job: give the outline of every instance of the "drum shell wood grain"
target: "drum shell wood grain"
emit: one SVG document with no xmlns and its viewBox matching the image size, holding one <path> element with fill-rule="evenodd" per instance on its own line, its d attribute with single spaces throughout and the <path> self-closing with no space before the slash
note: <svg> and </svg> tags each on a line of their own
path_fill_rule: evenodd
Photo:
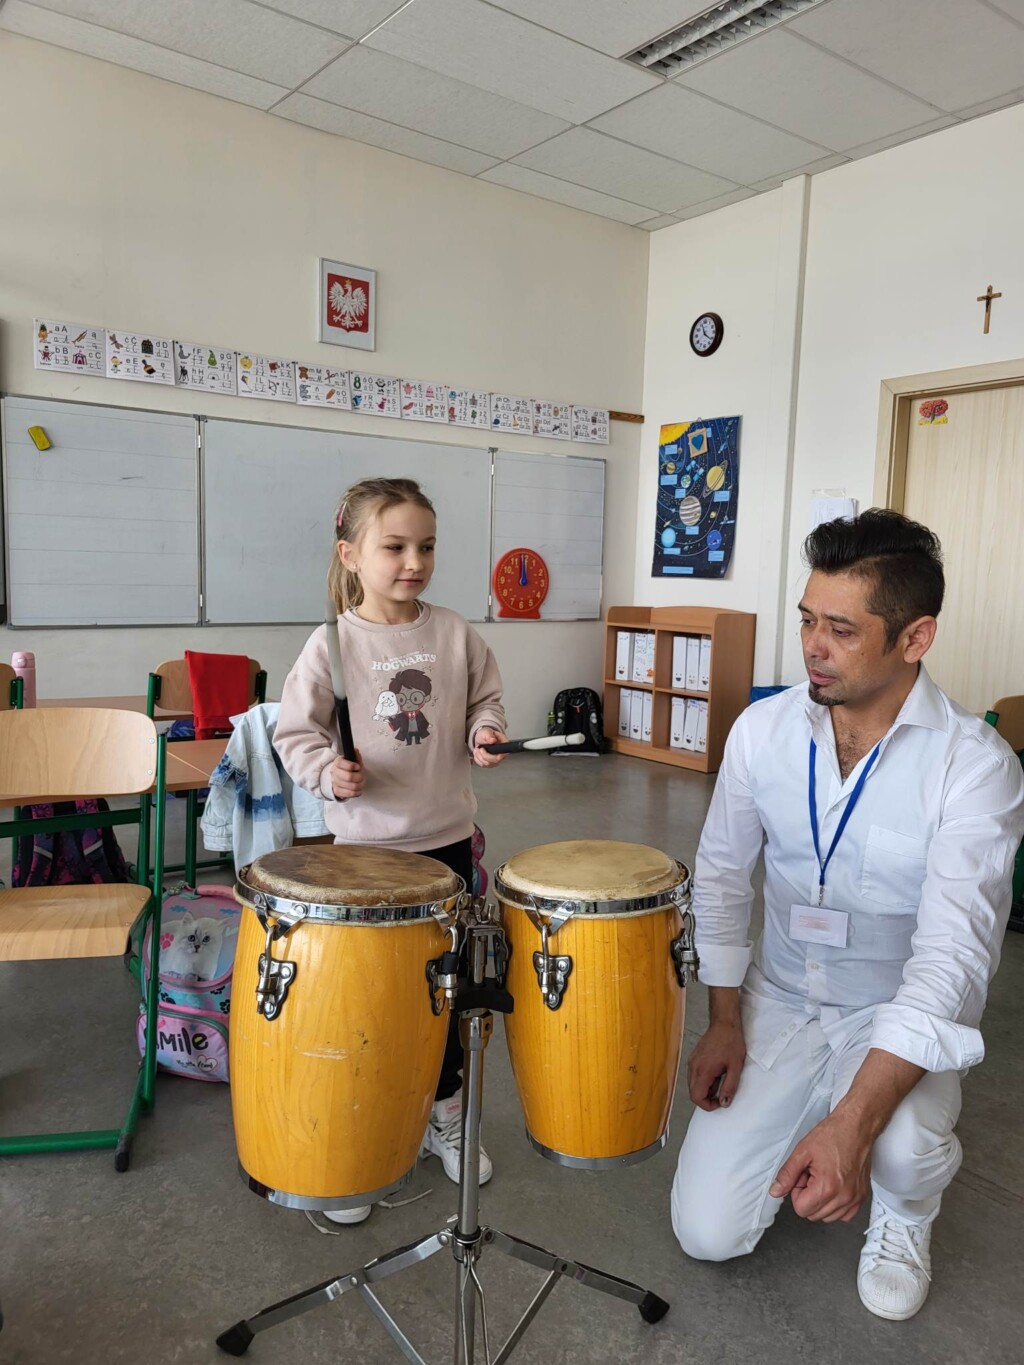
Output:
<svg viewBox="0 0 1024 1365">
<path fill-rule="evenodd" d="M 269 1021 L 257 1011 L 255 992 L 266 936 L 251 906 L 245 905 L 237 950 L 230 1035 L 231 1096 L 239 1160 L 247 1176 L 271 1188 L 332 1208 L 332 1202 L 395 1186 L 415 1164 L 438 1083 L 450 1012 L 433 1015 L 425 972 L 427 962 L 444 951 L 445 935 L 433 919 L 385 925 L 302 922 L 274 944 L 274 957 L 296 963 L 296 974 L 278 1018 Z"/>
<path fill-rule="evenodd" d="M 536 1144 L 577 1161 L 608 1161 L 651 1148 L 667 1130 L 676 1085 L 685 1015 L 685 992 L 676 977 L 670 946 L 682 927 L 681 915 L 675 906 L 627 916 L 582 916 L 569 920 L 549 940 L 549 953 L 570 955 L 573 965 L 559 1008 L 551 1011 L 542 998 L 532 958 L 541 945 L 540 934 L 524 910 L 502 901 L 502 916 L 511 953 L 506 983 L 516 1002 L 513 1014 L 505 1016 L 506 1036 L 514 1075 L 529 1133 Z"/>
</svg>

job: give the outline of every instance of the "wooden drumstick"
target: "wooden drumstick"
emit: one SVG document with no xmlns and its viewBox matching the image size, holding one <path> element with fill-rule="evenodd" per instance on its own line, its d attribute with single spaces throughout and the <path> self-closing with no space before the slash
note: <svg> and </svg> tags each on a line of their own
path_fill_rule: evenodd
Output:
<svg viewBox="0 0 1024 1365">
<path fill-rule="evenodd" d="M 581 732 L 568 735 L 557 735 L 485 744 L 478 746 L 491 754 L 502 754 L 526 751 L 545 751 L 569 746 L 574 747 L 585 743 L 585 737 Z"/>
<path fill-rule="evenodd" d="M 357 762 L 357 757 L 351 727 L 349 707 L 342 666 L 339 638 L 338 618 L 334 611 L 332 603 L 328 602 L 327 612 L 325 616 L 328 654 L 332 682 L 335 698 L 335 707 L 339 730 L 339 739 L 343 758 L 351 762 Z"/>
</svg>

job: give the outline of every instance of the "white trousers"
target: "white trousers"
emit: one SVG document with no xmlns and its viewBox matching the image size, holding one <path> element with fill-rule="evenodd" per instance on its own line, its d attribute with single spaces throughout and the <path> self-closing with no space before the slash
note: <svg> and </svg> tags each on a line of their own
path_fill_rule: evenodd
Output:
<svg viewBox="0 0 1024 1365">
<path fill-rule="evenodd" d="M 797 1142 L 830 1113 L 847 1091 L 870 1046 L 870 1022 L 835 1052 L 817 1022 L 813 1021 L 798 1032 L 768 1070 L 748 1056 L 732 1103 L 727 1109 L 694 1112 L 680 1154 L 671 1196 L 672 1227 L 685 1253 L 700 1260 L 722 1261 L 752 1252 L 784 1201 L 769 1196 L 768 1189 Z M 942 1192 L 961 1166 L 961 1146 L 953 1131 L 960 1109 L 960 1078 L 956 1072 L 927 1073 L 899 1106 L 872 1150 L 872 1191 L 892 1213 L 910 1223 L 926 1223 L 937 1214 Z"/>
</svg>

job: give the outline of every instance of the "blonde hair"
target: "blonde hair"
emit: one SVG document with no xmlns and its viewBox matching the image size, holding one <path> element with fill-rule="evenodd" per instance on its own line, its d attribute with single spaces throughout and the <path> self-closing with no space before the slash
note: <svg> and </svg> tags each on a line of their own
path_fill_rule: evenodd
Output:
<svg viewBox="0 0 1024 1365">
<path fill-rule="evenodd" d="M 368 478 L 360 481 L 348 489 L 340 502 L 335 519 L 335 546 L 327 577 L 328 592 L 338 614 L 359 606 L 363 600 L 363 587 L 358 574 L 345 567 L 338 553 L 338 544 L 343 541 L 352 544 L 358 542 L 372 521 L 390 508 L 407 503 L 420 507 L 436 515 L 432 502 L 414 480 L 401 478 Z"/>
</svg>

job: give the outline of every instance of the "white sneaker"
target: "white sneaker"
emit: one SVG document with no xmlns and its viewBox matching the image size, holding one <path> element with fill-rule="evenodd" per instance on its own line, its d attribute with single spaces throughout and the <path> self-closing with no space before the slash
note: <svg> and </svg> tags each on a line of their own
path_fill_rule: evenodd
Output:
<svg viewBox="0 0 1024 1365">
<path fill-rule="evenodd" d="M 359 1224 L 368 1219 L 372 1211 L 372 1206 L 362 1206 L 349 1209 L 325 1210 L 321 1211 L 324 1217 L 333 1223 L 349 1225 Z"/>
<path fill-rule="evenodd" d="M 913 1317 L 924 1304 L 930 1288 L 931 1274 L 930 1252 L 931 1222 L 924 1225 L 907 1223 L 893 1215 L 877 1198 L 873 1198 L 870 1223 L 860 1259 L 857 1282 L 859 1295 L 865 1307 L 881 1318 L 900 1321 Z"/>
<path fill-rule="evenodd" d="M 446 1175 L 455 1183 L 459 1182 L 461 1159 L 461 1139 L 462 1097 L 461 1090 L 448 1099 L 435 1101 L 424 1137 L 420 1156 L 435 1154 L 441 1158 Z M 493 1174 L 493 1165 L 488 1155 L 481 1144 L 479 1185 L 487 1184 Z"/>
</svg>

